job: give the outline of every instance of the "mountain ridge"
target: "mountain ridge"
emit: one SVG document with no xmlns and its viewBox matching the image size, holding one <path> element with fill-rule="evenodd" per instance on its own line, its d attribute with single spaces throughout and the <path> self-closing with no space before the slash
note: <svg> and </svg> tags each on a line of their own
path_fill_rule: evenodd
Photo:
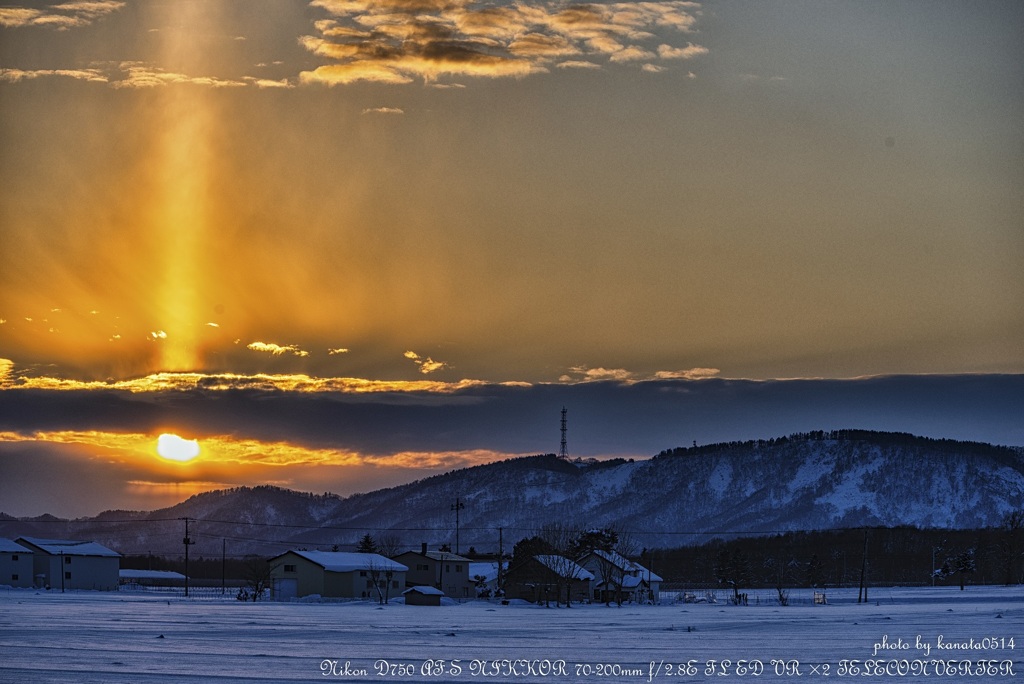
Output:
<svg viewBox="0 0 1024 684">
<path fill-rule="evenodd" d="M 461 542 L 460 547 L 497 550 L 499 534 L 505 533 L 505 547 L 547 524 L 617 528 L 638 538 L 643 546 L 680 546 L 710 537 L 866 526 L 910 526 L 961 529 L 998 525 L 1007 513 L 1020 508 L 1024 489 L 1024 449 L 862 430 L 844 430 L 665 450 L 647 460 L 567 461 L 550 454 L 521 457 L 455 470 L 386 489 L 342 497 L 327 492 L 321 495 L 270 486 L 246 487 L 201 493 L 171 507 L 148 512 L 106 511 L 94 517 L 63 522 L 49 519 L 13 520 L 0 514 L 0 536 L 86 536 L 126 553 L 180 554 L 183 518 L 193 519 L 198 554 L 217 555 L 230 543 L 233 553 L 266 553 L 290 547 L 349 548 L 365 532 L 391 534 L 407 547 Z M 460 502 L 458 535 L 453 507 Z"/>
</svg>

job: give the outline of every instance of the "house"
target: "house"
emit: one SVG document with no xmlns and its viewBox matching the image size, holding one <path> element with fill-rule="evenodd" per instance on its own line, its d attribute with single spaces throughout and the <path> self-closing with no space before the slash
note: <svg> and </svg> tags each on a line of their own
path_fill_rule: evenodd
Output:
<svg viewBox="0 0 1024 684">
<path fill-rule="evenodd" d="M 444 594 L 441 590 L 428 586 L 414 586 L 402 592 L 405 599 L 405 605 L 430 606 L 440 606 Z"/>
<path fill-rule="evenodd" d="M 117 589 L 119 581 L 120 554 L 96 542 L 86 541 L 21 537 L 14 541 L 32 551 L 34 582 L 35 586 L 55 590 L 97 590 L 112 591 Z"/>
<path fill-rule="evenodd" d="M 506 598 L 519 598 L 534 602 L 562 602 L 567 596 L 570 601 L 585 602 L 591 599 L 594 575 L 584 567 L 565 557 L 556 555 L 537 555 L 516 566 L 510 567 L 506 576 L 505 592 Z"/>
<path fill-rule="evenodd" d="M 5 539 L 0 539 L 0 586 L 6 586 L 26 588 L 32 587 L 34 571 L 33 564 L 33 552 L 11 540 Z"/>
<path fill-rule="evenodd" d="M 628 559 L 614 551 L 610 552 L 596 550 L 589 553 L 578 562 L 595 575 L 594 600 L 601 602 L 649 602 L 658 603 L 660 599 L 660 583 L 664 580 L 652 571 L 636 562 Z"/>
<path fill-rule="evenodd" d="M 470 559 L 445 551 L 428 551 L 425 543 L 421 545 L 421 551 L 408 551 L 393 558 L 409 568 L 406 577 L 406 587 L 431 586 L 441 590 L 449 597 L 460 599 L 476 597 L 475 583 L 469 574 Z"/>
<path fill-rule="evenodd" d="M 278 600 L 314 595 L 326 597 L 386 599 L 398 595 L 400 590 L 405 586 L 407 567 L 378 554 L 349 552 L 335 552 L 290 550 L 269 560 L 271 579 L 272 595 Z"/>
<path fill-rule="evenodd" d="M 475 586 L 475 595 L 479 598 L 490 598 L 499 594 L 498 587 L 498 562 L 470 562 L 469 575 L 471 580 Z"/>
</svg>

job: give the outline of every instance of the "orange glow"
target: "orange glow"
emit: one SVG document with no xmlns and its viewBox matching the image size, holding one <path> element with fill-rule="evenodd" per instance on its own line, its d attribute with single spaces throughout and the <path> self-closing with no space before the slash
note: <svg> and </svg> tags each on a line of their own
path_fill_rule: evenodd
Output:
<svg viewBox="0 0 1024 684">
<path fill-rule="evenodd" d="M 199 456 L 201 450 L 197 440 L 187 440 L 175 434 L 165 433 L 160 435 L 157 441 L 157 451 L 160 456 L 169 460 L 181 462 L 187 462 L 191 461 Z"/>
</svg>

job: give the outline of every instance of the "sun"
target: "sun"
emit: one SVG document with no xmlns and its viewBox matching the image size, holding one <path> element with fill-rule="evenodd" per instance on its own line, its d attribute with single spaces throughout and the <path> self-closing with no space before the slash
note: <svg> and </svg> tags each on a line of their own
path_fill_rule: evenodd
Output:
<svg viewBox="0 0 1024 684">
<path fill-rule="evenodd" d="M 200 448 L 197 440 L 187 440 L 175 434 L 165 433 L 159 436 L 157 442 L 157 453 L 162 457 L 166 459 L 181 462 L 187 462 L 192 460 L 200 454 Z"/>
</svg>

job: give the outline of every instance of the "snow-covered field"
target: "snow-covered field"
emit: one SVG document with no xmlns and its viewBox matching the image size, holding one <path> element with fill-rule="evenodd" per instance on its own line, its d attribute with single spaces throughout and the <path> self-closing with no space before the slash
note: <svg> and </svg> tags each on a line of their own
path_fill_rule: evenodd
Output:
<svg viewBox="0 0 1024 684">
<path fill-rule="evenodd" d="M 955 589 L 872 589 L 869 604 L 856 604 L 856 589 L 828 591 L 829 605 L 812 605 L 809 590 L 793 590 L 797 604 L 783 607 L 770 603 L 771 592 L 752 593 L 748 607 L 721 603 L 610 607 L 595 605 L 554 608 L 474 602 L 440 607 L 382 606 L 371 603 L 242 603 L 230 597 L 190 598 L 141 592 L 75 593 L 0 590 L 0 682 L 226 682 L 292 681 L 691 682 L 746 680 L 789 682 L 826 682 L 855 679 L 880 682 L 1009 681 L 1024 679 L 1024 591 L 1019 587 L 969 587 L 964 593 Z"/>
</svg>

